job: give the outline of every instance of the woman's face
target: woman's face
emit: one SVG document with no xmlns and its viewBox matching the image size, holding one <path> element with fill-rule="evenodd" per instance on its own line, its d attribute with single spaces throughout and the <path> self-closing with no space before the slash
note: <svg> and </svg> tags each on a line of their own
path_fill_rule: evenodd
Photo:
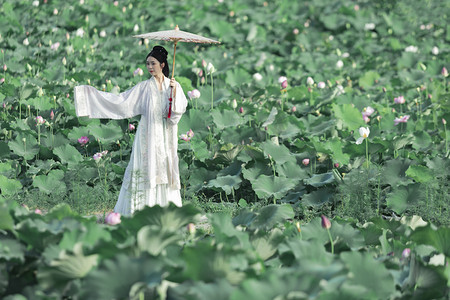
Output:
<svg viewBox="0 0 450 300">
<path fill-rule="evenodd" d="M 149 72 L 152 76 L 159 77 L 162 75 L 163 75 L 162 70 L 164 66 L 164 63 L 160 63 L 157 59 L 151 56 L 150 55 L 147 59 L 147 61 L 146 65 Z"/>
</svg>

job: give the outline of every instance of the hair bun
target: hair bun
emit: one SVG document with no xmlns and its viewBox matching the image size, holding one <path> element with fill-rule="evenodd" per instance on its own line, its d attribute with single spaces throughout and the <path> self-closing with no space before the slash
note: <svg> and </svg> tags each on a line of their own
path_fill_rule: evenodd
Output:
<svg viewBox="0 0 450 300">
<path fill-rule="evenodd" d="M 151 56 L 155 56 L 152 54 L 159 54 L 162 59 L 163 57 L 163 60 L 166 60 L 167 58 L 168 53 L 166 49 L 164 47 L 160 46 L 154 46 L 151 52 Z"/>
</svg>

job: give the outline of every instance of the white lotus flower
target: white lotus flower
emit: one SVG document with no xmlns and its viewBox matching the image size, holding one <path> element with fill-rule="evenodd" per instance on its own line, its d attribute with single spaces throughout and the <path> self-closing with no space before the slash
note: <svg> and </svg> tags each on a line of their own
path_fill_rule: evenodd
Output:
<svg viewBox="0 0 450 300">
<path fill-rule="evenodd" d="M 435 46 L 436 47 L 433 47 L 431 51 L 433 55 L 438 55 L 439 53 L 439 48 Z"/>
<path fill-rule="evenodd" d="M 342 68 L 344 64 L 343 64 L 342 60 L 338 60 L 340 61 L 337 61 L 336 66 L 338 69 Z"/>
<path fill-rule="evenodd" d="M 287 77 L 285 76 L 280 76 L 278 79 L 278 83 L 280 84 L 284 82 L 285 81 L 287 81 Z"/>
<path fill-rule="evenodd" d="M 313 85 L 314 84 L 314 80 L 310 77 L 308 77 L 307 80 L 307 84 L 309 85 Z"/>
<path fill-rule="evenodd" d="M 36 0 L 32 2 L 32 5 L 36 7 L 40 6 L 39 5 L 39 1 Z"/>
<path fill-rule="evenodd" d="M 84 35 L 84 31 L 83 28 L 79 28 L 78 30 L 77 28 L 76 35 L 76 36 L 81 37 L 85 36 Z"/>
<path fill-rule="evenodd" d="M 261 74 L 260 73 L 257 73 L 253 74 L 253 79 L 257 81 L 261 81 L 263 78 Z"/>
<path fill-rule="evenodd" d="M 413 46 L 412 45 L 408 46 L 406 49 L 405 47 L 405 52 L 417 53 L 418 49 L 418 47 L 417 46 Z"/>
<path fill-rule="evenodd" d="M 23 41 L 23 45 L 28 46 L 29 45 L 29 41 L 28 38 L 25 38 Z"/>
<path fill-rule="evenodd" d="M 364 29 L 367 30 L 371 30 L 375 29 L 375 24 L 373 23 L 366 23 Z"/>
<path fill-rule="evenodd" d="M 106 37 L 106 31 L 105 30 L 101 30 L 99 35 L 101 36 L 99 37 Z"/>
<path fill-rule="evenodd" d="M 139 25 L 135 24 L 135 25 L 133 29 L 134 32 L 138 32 L 139 30 Z"/>
<path fill-rule="evenodd" d="M 318 88 L 322 89 L 325 88 L 326 84 L 325 86 L 325 82 L 321 81 L 323 82 L 319 82 L 318 84 Z"/>
<path fill-rule="evenodd" d="M 370 131 L 368 127 L 361 127 L 359 128 L 360 138 L 357 139 L 356 144 L 360 144 L 362 143 L 364 139 L 368 138 L 368 137 L 370 133 Z"/>
</svg>

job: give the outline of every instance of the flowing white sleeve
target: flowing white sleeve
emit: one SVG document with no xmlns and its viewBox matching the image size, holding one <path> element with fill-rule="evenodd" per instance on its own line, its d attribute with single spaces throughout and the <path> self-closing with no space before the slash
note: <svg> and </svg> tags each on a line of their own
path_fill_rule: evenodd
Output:
<svg viewBox="0 0 450 300">
<path fill-rule="evenodd" d="M 187 104 L 187 100 L 185 95 L 179 83 L 177 83 L 175 96 L 173 100 L 172 107 L 172 112 L 171 117 L 172 118 L 168 119 L 170 123 L 174 124 L 174 125 L 178 123 L 181 118 L 182 114 L 186 111 Z"/>
<path fill-rule="evenodd" d="M 91 118 L 98 118 L 121 119 L 130 118 L 143 113 L 144 101 L 144 84 L 141 82 L 132 88 L 118 95 L 111 93 L 100 91 L 91 86 L 84 85 L 76 86 L 74 92 L 76 113 L 79 117 L 84 116 L 88 116 Z"/>
</svg>

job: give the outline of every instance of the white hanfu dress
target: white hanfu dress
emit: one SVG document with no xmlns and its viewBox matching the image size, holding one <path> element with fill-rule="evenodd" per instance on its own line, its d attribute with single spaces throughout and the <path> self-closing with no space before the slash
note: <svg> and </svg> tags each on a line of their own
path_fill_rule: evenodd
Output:
<svg viewBox="0 0 450 300">
<path fill-rule="evenodd" d="M 165 206 L 172 202 L 177 206 L 181 206 L 180 184 L 177 149 L 178 143 L 177 125 L 187 106 L 187 101 L 181 86 L 177 83 L 173 100 L 171 118 L 167 118 L 171 88 L 169 87 L 170 80 L 165 77 L 160 90 L 154 77 L 142 82 L 132 88 L 118 95 L 110 93 L 99 91 L 93 87 L 85 85 L 75 87 L 75 105 L 77 116 L 88 116 L 92 118 L 102 118 L 119 119 L 130 118 L 137 115 L 141 115 L 141 117 L 134 141 L 130 161 L 126 169 L 118 200 L 113 210 L 123 215 L 131 215 L 135 211 L 141 209 L 145 206 L 152 206 L 156 205 Z"/>
</svg>

